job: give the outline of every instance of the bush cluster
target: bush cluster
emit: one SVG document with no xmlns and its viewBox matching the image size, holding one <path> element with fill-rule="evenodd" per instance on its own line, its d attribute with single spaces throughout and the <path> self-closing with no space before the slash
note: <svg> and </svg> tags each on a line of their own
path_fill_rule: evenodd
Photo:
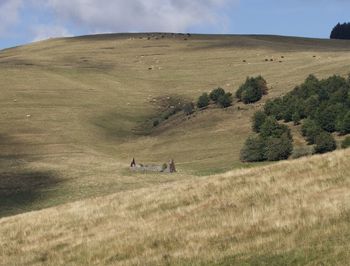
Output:
<svg viewBox="0 0 350 266">
<path fill-rule="evenodd" d="M 188 115 L 193 113 L 194 111 L 194 104 L 178 96 L 170 96 L 172 97 L 167 97 L 163 99 L 161 99 L 160 103 L 160 107 L 161 111 L 157 114 L 157 116 L 153 118 L 152 123 L 153 127 L 155 127 L 159 126 L 162 122 L 167 120 L 169 119 L 180 112 L 184 111 Z"/>
<path fill-rule="evenodd" d="M 322 132 L 316 137 L 315 144 L 316 144 L 314 150 L 315 153 L 321 154 L 333 151 L 337 148 L 336 143 L 333 137 L 330 133 L 326 132 Z"/>
<path fill-rule="evenodd" d="M 305 81 L 305 82 L 283 97 L 272 100 L 268 100 L 264 108 L 265 113 L 274 117 L 279 120 L 283 120 L 286 122 L 301 120 L 307 118 L 313 120 L 321 129 L 330 133 L 337 131 L 342 134 L 346 134 L 350 133 L 350 81 L 340 76 L 333 76 L 327 79 L 319 80 L 311 74 Z"/>
<path fill-rule="evenodd" d="M 330 133 L 337 132 L 344 135 L 350 133 L 350 80 L 335 75 L 323 80 L 319 80 L 311 74 L 305 81 L 305 82 L 283 97 L 267 101 L 264 108 L 265 115 L 276 117 L 277 120 L 284 120 L 286 123 L 292 121 L 298 125 L 302 119 L 302 133 L 309 144 L 322 144 L 320 138 L 324 138 L 329 148 L 326 149 L 315 147 L 315 153 L 321 153 L 335 149 L 334 140 L 333 135 L 324 133 Z"/>
<path fill-rule="evenodd" d="M 222 108 L 226 108 L 231 106 L 233 101 L 232 94 L 219 87 L 220 88 L 213 89 L 208 96 L 208 93 L 204 93 L 198 98 L 197 103 L 197 107 L 199 108 L 203 108 L 207 107 L 210 103 L 210 101 L 211 101 L 216 104 Z"/>
<path fill-rule="evenodd" d="M 273 161 L 288 159 L 291 154 L 293 150 L 292 140 L 292 136 L 290 130 L 287 126 L 279 124 L 275 118 L 271 116 L 267 116 L 262 112 L 256 112 L 253 118 L 253 131 L 260 133 L 249 137 L 246 141 L 244 146 L 241 151 L 240 157 L 241 161 L 246 162 Z"/>
<path fill-rule="evenodd" d="M 337 148 L 336 141 L 331 133 L 336 132 L 341 135 L 345 135 L 350 133 L 350 78 L 346 79 L 335 75 L 323 80 L 318 80 L 315 76 L 311 75 L 302 84 L 289 93 L 282 97 L 267 101 L 263 111 L 259 111 L 254 114 L 252 121 L 252 130 L 260 135 L 248 138 L 241 153 L 241 161 L 248 161 L 279 160 L 288 158 L 292 149 L 292 139 L 290 132 L 286 126 L 280 124 L 276 121 L 293 122 L 295 125 L 302 124 L 301 129 L 302 133 L 309 145 L 314 145 L 314 153 L 324 153 L 332 151 Z M 342 144 L 344 148 L 350 146 L 350 139 L 347 138 Z M 253 157 L 252 153 L 256 152 L 258 146 L 264 150 L 257 152 Z"/>
<path fill-rule="evenodd" d="M 248 77 L 245 82 L 245 83 L 241 85 L 239 89 L 236 92 L 236 96 L 238 99 L 246 104 L 254 103 L 258 101 L 262 98 L 262 96 L 267 94 L 268 92 L 267 83 L 266 81 L 263 77 L 259 76 L 257 77 Z"/>
</svg>

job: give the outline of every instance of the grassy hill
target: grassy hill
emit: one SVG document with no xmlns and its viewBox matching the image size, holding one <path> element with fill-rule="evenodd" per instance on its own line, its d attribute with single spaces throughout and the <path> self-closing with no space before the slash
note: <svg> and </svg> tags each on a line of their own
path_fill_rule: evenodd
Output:
<svg viewBox="0 0 350 266">
<path fill-rule="evenodd" d="M 166 265 L 347 265 L 350 259 L 350 177 L 348 171 L 350 164 L 350 149 L 321 156 L 317 156 L 261 167 L 235 171 L 208 177 L 200 177 L 123 192 L 108 196 L 72 203 L 57 207 L 7 218 L 0 219 L 0 260 L 5 265 L 68 265 Z"/>
<path fill-rule="evenodd" d="M 84 36 L 76 38 L 54 39 L 25 46 L 0 51 L 0 217 L 92 197 L 156 186 L 165 183 L 179 182 L 184 179 L 195 180 L 200 176 L 251 166 L 239 162 L 239 152 L 246 137 L 250 132 L 250 117 L 266 99 L 276 97 L 290 90 L 312 73 L 321 78 L 334 74 L 347 75 L 350 45 L 349 41 L 322 40 L 272 36 L 245 36 L 149 34 L 121 34 L 111 35 Z M 159 114 L 162 99 L 179 97 L 193 99 L 219 85 L 233 93 L 247 76 L 262 74 L 269 84 L 270 94 L 260 104 L 247 106 L 237 103 L 227 110 L 211 109 L 199 113 L 187 121 L 181 115 L 150 131 L 149 120 Z M 174 158 L 180 173 L 173 176 L 130 174 L 127 168 L 132 157 L 144 163 L 161 162 Z M 304 144 L 297 137 L 297 143 Z"/>
</svg>

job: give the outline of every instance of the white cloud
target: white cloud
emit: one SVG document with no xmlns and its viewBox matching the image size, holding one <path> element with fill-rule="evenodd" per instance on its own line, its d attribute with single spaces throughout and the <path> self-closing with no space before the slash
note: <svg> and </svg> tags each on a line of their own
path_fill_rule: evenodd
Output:
<svg viewBox="0 0 350 266">
<path fill-rule="evenodd" d="M 49 38 L 58 37 L 68 37 L 72 36 L 66 28 L 58 25 L 38 25 L 34 27 L 33 26 L 31 30 L 34 36 L 33 42 L 38 41 L 44 40 Z"/>
<path fill-rule="evenodd" d="M 0 0 L 0 34 L 3 35 L 7 33 L 10 27 L 11 27 L 15 25 L 19 22 L 19 14 L 20 8 L 22 5 L 22 0 Z"/>
<path fill-rule="evenodd" d="M 218 13 L 219 9 L 235 1 L 221 0 L 124 0 L 48 0 L 44 2 L 56 14 L 58 21 L 66 23 L 74 23 L 78 28 L 82 27 L 89 32 L 109 32 L 132 31 L 168 31 L 172 32 L 181 31 L 185 31 L 191 26 L 202 24 L 220 25 L 222 20 Z"/>
</svg>

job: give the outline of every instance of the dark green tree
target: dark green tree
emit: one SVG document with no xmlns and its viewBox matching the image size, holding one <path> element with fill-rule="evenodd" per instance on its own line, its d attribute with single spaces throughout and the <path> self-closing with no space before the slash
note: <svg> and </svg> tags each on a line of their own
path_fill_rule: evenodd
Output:
<svg viewBox="0 0 350 266">
<path fill-rule="evenodd" d="M 268 116 L 270 117 L 267 117 L 262 125 L 261 124 L 260 130 L 261 136 L 265 138 L 270 137 L 274 137 L 272 136 L 278 137 L 280 136 L 275 136 L 275 132 L 278 131 L 279 127 L 279 125 L 277 121 L 274 117 Z"/>
<path fill-rule="evenodd" d="M 219 88 L 212 90 L 209 95 L 210 99 L 216 103 L 217 103 L 220 97 L 221 96 L 225 95 L 225 90 L 219 87 Z"/>
<path fill-rule="evenodd" d="M 321 127 L 324 130 L 328 132 L 334 132 L 336 128 L 336 123 L 338 112 L 336 106 L 330 106 L 323 109 L 319 109 L 319 110 L 316 115 L 316 119 L 318 123 Z"/>
<path fill-rule="evenodd" d="M 248 137 L 241 151 L 240 156 L 241 161 L 246 162 L 258 162 L 266 160 L 265 156 L 266 146 L 265 141 L 261 136 L 257 135 L 253 135 Z"/>
<path fill-rule="evenodd" d="M 243 91 L 242 95 L 241 100 L 246 104 L 254 103 L 258 101 L 262 98 L 263 95 L 261 90 L 260 89 L 255 87 L 249 86 Z"/>
<path fill-rule="evenodd" d="M 319 99 L 317 95 L 313 95 L 305 101 L 305 116 L 313 118 L 315 117 L 315 113 L 317 109 L 320 104 L 320 103 Z"/>
<path fill-rule="evenodd" d="M 295 107 L 291 105 L 287 105 L 283 113 L 283 118 L 285 122 L 288 122 L 293 121 L 293 116 L 295 113 Z"/>
<path fill-rule="evenodd" d="M 346 79 L 338 75 L 333 75 L 328 78 L 321 81 L 320 84 L 322 88 L 326 88 L 325 89 L 329 94 L 330 96 L 336 92 L 344 88 L 348 88 L 349 86 Z"/>
<path fill-rule="evenodd" d="M 230 93 L 225 93 L 224 95 L 220 95 L 217 102 L 220 107 L 225 108 L 229 107 L 231 106 L 233 101 L 232 94 Z"/>
<path fill-rule="evenodd" d="M 306 139 L 309 145 L 310 144 L 314 144 L 316 140 L 316 138 L 322 131 L 321 127 L 313 120 L 311 119 L 305 119 L 307 120 L 303 121 L 302 128 L 302 134 Z"/>
<path fill-rule="evenodd" d="M 336 90 L 336 91 L 331 94 L 330 99 L 330 103 L 332 104 L 347 103 L 349 88 L 345 87 L 341 87 Z"/>
<path fill-rule="evenodd" d="M 277 99 L 267 101 L 264 107 L 264 110 L 267 116 L 272 116 L 276 118 L 277 120 L 281 120 L 282 119 L 282 115 L 284 108 L 283 103 L 281 98 L 275 98 Z"/>
<path fill-rule="evenodd" d="M 293 149 L 293 146 L 292 141 L 286 133 L 279 138 L 272 137 L 267 140 L 266 151 L 266 155 L 265 155 L 268 161 L 274 161 L 285 160 L 289 158 L 292 153 Z"/>
<path fill-rule="evenodd" d="M 256 111 L 254 115 L 252 121 L 252 127 L 254 132 L 259 133 L 261 128 L 261 127 L 265 121 L 267 117 L 267 115 L 262 111 Z"/>
<path fill-rule="evenodd" d="M 333 29 L 331 32 L 330 38 L 333 39 L 350 39 L 350 23 L 344 23 L 342 24 L 338 23 Z"/>
<path fill-rule="evenodd" d="M 337 148 L 335 139 L 334 138 L 330 133 L 326 132 L 321 132 L 316 138 L 315 144 L 314 153 L 321 154 L 333 151 Z"/>
<path fill-rule="evenodd" d="M 282 125 L 278 123 L 276 119 L 273 117 L 268 117 L 264 120 L 266 121 L 261 125 L 260 131 L 260 135 L 264 138 L 274 137 L 275 138 L 279 138 L 284 134 L 285 134 L 290 138 L 292 138 L 290 130 L 286 125 Z"/>
<path fill-rule="evenodd" d="M 319 101 L 321 102 L 328 101 L 330 96 L 329 95 L 328 91 L 323 87 L 321 87 L 318 92 L 317 94 L 318 94 Z"/>
<path fill-rule="evenodd" d="M 200 108 L 204 108 L 208 106 L 209 104 L 209 97 L 207 93 L 203 93 L 198 99 L 197 103 L 197 107 Z"/>
<path fill-rule="evenodd" d="M 259 101 L 262 97 L 262 96 L 267 94 L 268 92 L 266 80 L 264 79 L 260 76 L 256 77 L 249 77 L 247 78 L 245 83 L 241 85 L 239 89 L 237 90 L 236 95 L 237 98 L 242 101 L 246 104 L 253 103 Z"/>
</svg>

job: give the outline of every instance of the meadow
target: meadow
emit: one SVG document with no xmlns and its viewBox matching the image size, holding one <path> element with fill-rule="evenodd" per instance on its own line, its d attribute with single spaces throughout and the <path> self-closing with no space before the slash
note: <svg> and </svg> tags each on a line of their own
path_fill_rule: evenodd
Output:
<svg viewBox="0 0 350 266">
<path fill-rule="evenodd" d="M 325 40 L 275 36 L 188 35 L 155 33 L 151 34 L 116 34 L 54 39 L 0 51 L 0 265 L 81 264 L 162 265 L 205 264 L 228 265 L 284 265 L 292 264 L 305 265 L 345 265 L 349 258 L 349 151 L 345 151 L 273 164 L 246 164 L 239 161 L 239 153 L 246 138 L 251 132 L 251 117 L 267 100 L 287 93 L 311 74 L 321 78 L 336 74 L 345 76 L 349 73 L 350 47 L 348 41 Z M 268 81 L 269 94 L 256 104 L 246 105 L 235 101 L 232 107 L 224 110 L 212 107 L 188 117 L 180 113 L 155 127 L 151 126 L 154 118 L 160 116 L 166 99 L 196 100 L 201 94 L 219 86 L 234 93 L 247 77 L 261 75 Z M 130 172 L 128 168 L 133 156 L 139 163 L 162 163 L 174 159 L 179 173 L 172 175 Z M 292 128 L 296 152 L 309 149 L 296 126 Z"/>
<path fill-rule="evenodd" d="M 349 49 L 348 42 L 272 36 L 225 36 L 157 34 L 120 34 L 110 35 L 85 36 L 76 38 L 55 39 L 0 51 L 0 136 L 1 216 L 42 208 L 85 198 L 148 186 L 179 179 L 175 177 L 132 175 L 126 170 L 133 156 L 142 163 L 162 163 L 174 158 L 179 172 L 189 177 L 220 173 L 233 169 L 252 166 L 239 162 L 239 152 L 247 135 L 251 132 L 250 120 L 254 111 L 260 108 L 266 99 L 282 95 L 304 80 L 311 73 L 321 78 L 334 74 L 346 75 L 348 71 Z M 220 86 L 233 93 L 246 77 L 262 74 L 268 82 L 269 94 L 261 103 L 246 106 L 239 103 L 224 111 L 216 108 L 197 113 L 189 120 L 180 115 L 153 129 L 148 127 L 150 119 L 159 115 L 160 101 L 166 97 L 182 97 L 193 101 L 203 92 Z M 296 134 L 296 145 L 305 145 L 300 136 Z"/>
</svg>

